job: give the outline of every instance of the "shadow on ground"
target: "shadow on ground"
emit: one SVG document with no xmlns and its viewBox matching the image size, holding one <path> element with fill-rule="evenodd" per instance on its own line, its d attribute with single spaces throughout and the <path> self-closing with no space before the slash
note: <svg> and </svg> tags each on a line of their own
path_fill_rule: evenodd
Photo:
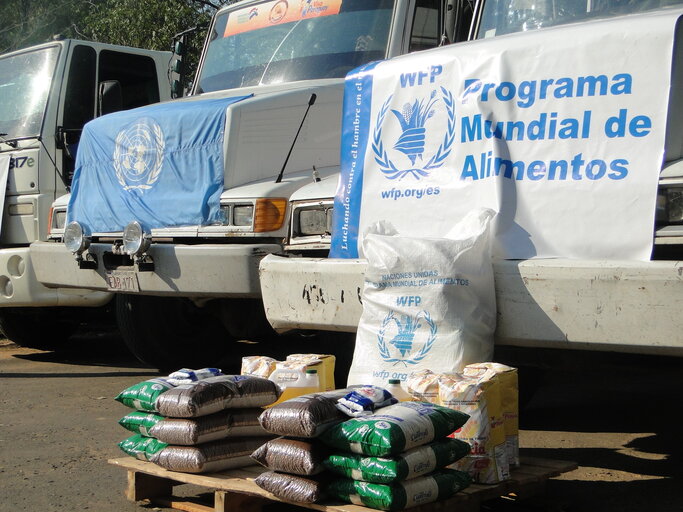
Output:
<svg viewBox="0 0 683 512">
<path fill-rule="evenodd" d="M 564 509 L 573 511 L 626 512 L 656 512 L 683 511 L 683 447 L 679 417 L 683 384 L 681 359 L 617 354 L 593 354 L 577 353 L 563 356 L 566 363 L 544 373 L 541 387 L 527 407 L 520 415 L 520 428 L 529 433 L 528 438 L 533 439 L 533 432 L 549 433 L 550 442 L 538 443 L 532 448 L 525 448 L 524 453 L 529 456 L 575 461 L 580 465 L 579 470 L 549 482 L 548 492 L 559 500 L 570 504 Z"/>
<path fill-rule="evenodd" d="M 100 325 L 87 328 L 82 327 L 73 335 L 63 347 L 55 351 L 31 351 L 25 354 L 15 354 L 14 357 L 37 362 L 46 362 L 75 365 L 143 368 L 152 369 L 135 358 L 126 347 L 117 329 L 110 325 Z"/>
</svg>

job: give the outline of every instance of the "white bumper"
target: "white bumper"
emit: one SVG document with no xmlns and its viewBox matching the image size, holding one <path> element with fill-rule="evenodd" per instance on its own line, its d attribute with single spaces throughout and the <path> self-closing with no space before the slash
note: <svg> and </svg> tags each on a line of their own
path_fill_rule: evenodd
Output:
<svg viewBox="0 0 683 512">
<path fill-rule="evenodd" d="M 496 344 L 553 348 L 589 348 L 658 354 L 683 355 L 683 262 L 673 261 L 629 262 L 554 260 L 501 261 L 494 263 L 498 316 Z M 355 332 L 362 310 L 360 295 L 366 263 L 362 260 L 338 260 L 268 256 L 261 263 L 260 269 L 263 300 L 268 319 L 276 330 L 311 329 Z"/>
<path fill-rule="evenodd" d="M 62 306 L 97 307 L 105 304 L 112 298 L 110 293 L 81 289 L 48 288 L 38 281 L 28 247 L 23 248 L 5 249 L 0 250 L 0 307 L 41 307 Z"/>
<path fill-rule="evenodd" d="M 135 272 L 140 294 L 167 295 L 191 297 L 259 297 L 261 292 L 258 277 L 258 265 L 264 255 L 281 251 L 281 246 L 276 244 L 204 244 L 192 245 L 153 243 L 148 252 L 154 263 L 154 271 L 139 271 L 135 266 L 121 266 L 118 259 L 111 255 L 111 244 L 95 243 L 88 248 L 88 253 L 97 257 L 98 269 L 80 269 L 74 256 L 60 243 L 36 242 L 31 245 L 31 253 L 35 266 L 38 280 L 49 287 L 75 287 L 102 290 L 109 290 L 106 273 L 110 270 Z"/>
</svg>

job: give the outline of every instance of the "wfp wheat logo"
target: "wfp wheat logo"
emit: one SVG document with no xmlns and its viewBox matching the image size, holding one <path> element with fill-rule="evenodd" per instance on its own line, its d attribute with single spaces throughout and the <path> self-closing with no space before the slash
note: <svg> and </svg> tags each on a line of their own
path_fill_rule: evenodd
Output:
<svg viewBox="0 0 683 512">
<path fill-rule="evenodd" d="M 383 321 L 378 334 L 378 347 L 380 355 L 385 362 L 397 364 L 402 363 L 406 366 L 417 363 L 426 357 L 432 348 L 436 339 L 438 328 L 427 311 L 423 311 L 414 316 L 405 314 L 398 314 L 394 311 L 390 311 Z"/>
<path fill-rule="evenodd" d="M 441 167 L 450 154 L 455 137 L 455 103 L 452 93 L 442 86 L 438 92 L 435 88 L 428 96 L 405 103 L 400 110 L 390 108 L 392 103 L 393 95 L 388 98 L 379 110 L 373 135 L 372 148 L 375 160 L 386 178 L 400 180 L 410 175 L 419 180 L 429 175 L 433 170 Z M 401 130 L 399 137 L 394 141 L 391 147 L 392 154 L 385 148 L 382 132 L 387 119 L 398 122 Z M 426 154 L 427 140 L 437 136 L 442 141 L 434 154 Z M 432 120 L 437 110 L 442 104 L 448 121 L 443 125 Z M 390 111 L 393 116 L 387 116 Z"/>
<path fill-rule="evenodd" d="M 136 189 L 150 189 L 158 179 L 162 168 L 163 152 L 165 147 L 164 136 L 161 128 L 154 120 L 147 118 L 142 118 L 120 131 L 116 137 L 113 158 L 114 166 L 117 178 L 120 184 L 125 190 Z"/>
</svg>

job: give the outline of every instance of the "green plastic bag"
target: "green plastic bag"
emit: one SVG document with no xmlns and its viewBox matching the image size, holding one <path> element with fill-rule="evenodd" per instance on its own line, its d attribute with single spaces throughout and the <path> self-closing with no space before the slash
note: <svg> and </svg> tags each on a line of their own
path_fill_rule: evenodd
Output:
<svg viewBox="0 0 683 512">
<path fill-rule="evenodd" d="M 153 438 L 149 433 L 150 429 L 165 419 L 164 417 L 152 412 L 135 411 L 127 414 L 118 421 L 119 425 L 132 432 Z"/>
<path fill-rule="evenodd" d="M 160 395 L 176 387 L 164 378 L 157 378 L 144 381 L 129 387 L 119 393 L 114 399 L 133 409 L 144 411 L 156 411 L 156 401 Z"/>
<path fill-rule="evenodd" d="M 447 436 L 462 426 L 470 416 L 461 412 L 425 402 L 401 402 L 394 405 L 380 409 L 373 415 L 350 419 L 332 427 L 321 436 L 321 440 L 327 445 L 342 451 L 367 455 L 382 456 L 398 454 Z"/>
<path fill-rule="evenodd" d="M 122 451 L 140 460 L 147 461 L 153 461 L 159 453 L 163 451 L 169 445 L 156 439 L 138 434 L 121 441 L 118 445 Z"/>
<path fill-rule="evenodd" d="M 328 456 L 323 462 L 325 468 L 333 472 L 353 479 L 374 483 L 389 483 L 423 476 L 448 465 L 462 458 L 470 452 L 470 445 L 464 441 L 446 438 L 420 447 L 414 448 L 398 455 L 390 457 L 377 457 L 352 454 L 340 454 Z"/>
<path fill-rule="evenodd" d="M 164 417 L 187 418 L 203 416 L 227 409 L 262 407 L 273 403 L 279 398 L 281 391 L 277 384 L 267 379 L 249 376 L 231 375 L 218 375 L 187 383 L 176 385 L 174 380 L 167 378 L 151 379 L 134 385 L 124 390 L 115 399 L 129 407 L 142 411 L 157 412 Z"/>
<path fill-rule="evenodd" d="M 326 495 L 347 502 L 376 509 L 397 511 L 449 498 L 469 485 L 471 480 L 468 474 L 457 470 L 444 469 L 429 475 L 391 484 L 379 484 L 347 479 L 339 479 L 328 484 L 325 488 Z"/>
</svg>

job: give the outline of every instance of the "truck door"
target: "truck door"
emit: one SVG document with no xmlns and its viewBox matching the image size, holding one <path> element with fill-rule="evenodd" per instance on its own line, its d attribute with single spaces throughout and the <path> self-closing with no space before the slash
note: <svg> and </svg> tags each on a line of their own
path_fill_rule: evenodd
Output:
<svg viewBox="0 0 683 512">
<path fill-rule="evenodd" d="M 66 182 L 70 183 L 74 169 L 76 152 L 83 126 L 97 116 L 120 110 L 134 108 L 157 102 L 160 98 L 159 83 L 154 60 L 148 56 L 107 49 L 103 49 L 98 52 L 91 46 L 78 44 L 73 49 L 69 66 L 61 127 L 58 130 L 59 136 L 58 147 L 62 148 L 61 167 Z"/>
</svg>

